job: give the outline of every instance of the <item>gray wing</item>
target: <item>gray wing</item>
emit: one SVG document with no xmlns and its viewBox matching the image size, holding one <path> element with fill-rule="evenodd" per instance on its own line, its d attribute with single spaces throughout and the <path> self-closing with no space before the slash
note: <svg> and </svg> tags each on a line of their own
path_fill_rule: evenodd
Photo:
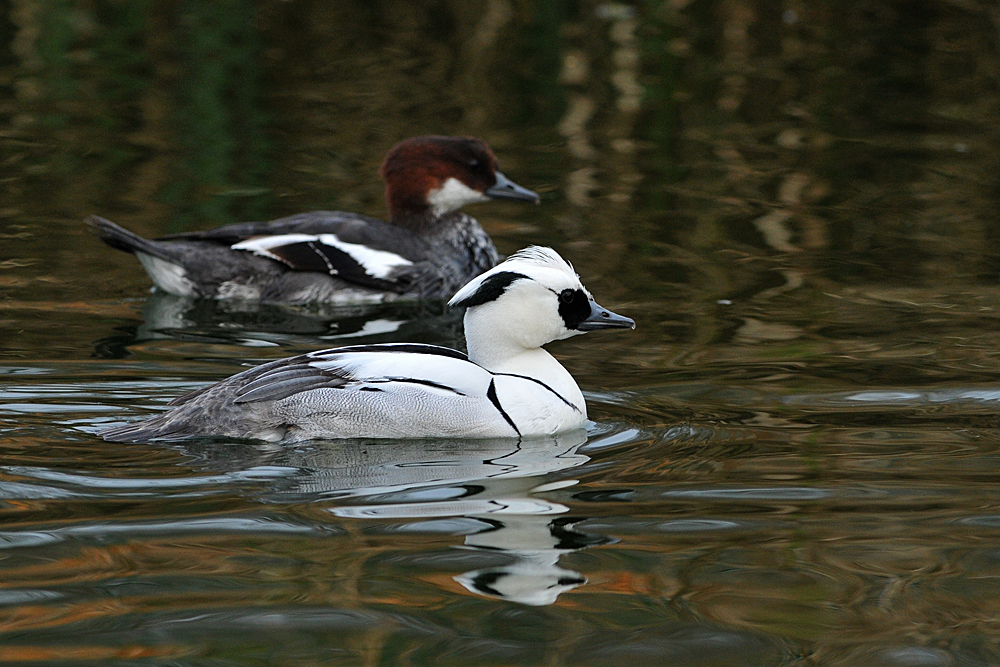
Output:
<svg viewBox="0 0 1000 667">
<path fill-rule="evenodd" d="M 279 400 L 301 392 L 324 388 L 342 388 L 356 379 L 345 369 L 332 366 L 318 367 L 311 363 L 314 359 L 305 355 L 267 364 L 248 373 L 241 380 L 240 385 L 235 392 L 234 403 L 248 403 Z M 233 381 L 241 376 L 235 376 Z"/>
<path fill-rule="evenodd" d="M 315 359 L 307 355 L 299 356 L 267 363 L 240 373 L 218 383 L 201 388 L 176 398 L 169 402 L 168 406 L 174 407 L 187 404 L 207 393 L 221 391 L 231 394 L 235 403 L 246 403 L 279 400 L 300 392 L 322 388 L 340 388 L 355 380 L 349 373 L 331 366 L 320 368 L 309 364 Z"/>
</svg>

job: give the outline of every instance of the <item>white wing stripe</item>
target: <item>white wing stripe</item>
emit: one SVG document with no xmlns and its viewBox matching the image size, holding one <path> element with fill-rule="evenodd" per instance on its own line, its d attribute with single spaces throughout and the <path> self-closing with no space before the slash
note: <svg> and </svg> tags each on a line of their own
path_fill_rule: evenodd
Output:
<svg viewBox="0 0 1000 667">
<path fill-rule="evenodd" d="M 323 234 L 318 237 L 319 242 L 336 248 L 348 254 L 363 267 L 368 274 L 374 277 L 382 279 L 387 278 L 393 269 L 402 266 L 411 266 L 412 262 L 394 253 L 372 249 L 363 245 L 344 242 L 340 240 L 333 234 Z"/>
<path fill-rule="evenodd" d="M 274 248 L 295 243 L 320 243 L 337 249 L 347 254 L 363 268 L 367 274 L 380 279 L 386 279 L 394 268 L 405 266 L 411 266 L 412 262 L 392 252 L 376 250 L 363 245 L 341 241 L 335 234 L 313 235 L 312 234 L 289 234 L 266 236 L 248 239 L 232 245 L 230 249 L 249 251 L 257 255 L 280 261 L 285 261 L 270 251 Z M 331 275 L 337 273 L 327 260 Z"/>
<path fill-rule="evenodd" d="M 319 240 L 317 236 L 305 234 L 284 234 L 251 238 L 232 245 L 230 249 L 249 251 L 257 255 L 284 262 L 284 260 L 269 251 L 273 248 L 303 242 L 315 242 Z"/>
</svg>

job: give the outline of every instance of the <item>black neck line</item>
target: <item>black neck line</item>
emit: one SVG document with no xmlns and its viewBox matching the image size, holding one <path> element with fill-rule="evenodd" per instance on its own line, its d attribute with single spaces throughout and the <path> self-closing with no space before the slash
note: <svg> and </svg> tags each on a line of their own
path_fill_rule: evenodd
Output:
<svg viewBox="0 0 1000 667">
<path fill-rule="evenodd" d="M 492 374 L 496 376 L 509 376 L 531 381 L 541 386 L 553 394 L 568 406 L 577 412 L 582 414 L 582 410 L 553 389 L 548 385 L 540 380 L 532 377 L 511 373 L 505 373 L 500 372 Z"/>
</svg>

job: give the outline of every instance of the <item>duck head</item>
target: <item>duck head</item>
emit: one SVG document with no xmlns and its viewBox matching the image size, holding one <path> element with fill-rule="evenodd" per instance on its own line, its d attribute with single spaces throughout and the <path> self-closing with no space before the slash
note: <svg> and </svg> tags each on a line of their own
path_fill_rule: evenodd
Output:
<svg viewBox="0 0 1000 667">
<path fill-rule="evenodd" d="M 584 286 L 570 264 L 551 248 L 532 246 L 515 253 L 502 263 L 471 281 L 455 294 L 448 305 L 467 308 L 465 316 L 465 330 L 470 359 L 491 370 L 506 360 L 554 341 L 591 331 L 604 329 L 635 328 L 634 320 L 609 311 L 598 304 Z"/>
<path fill-rule="evenodd" d="M 434 219 L 455 211 L 468 204 L 498 199 L 510 199 L 537 203 L 541 200 L 537 194 L 510 181 L 499 171 L 496 157 L 484 141 L 471 137 L 421 136 L 402 141 L 389 151 L 379 171 L 386 183 L 386 198 L 391 222 L 403 226 L 419 227 Z"/>
</svg>

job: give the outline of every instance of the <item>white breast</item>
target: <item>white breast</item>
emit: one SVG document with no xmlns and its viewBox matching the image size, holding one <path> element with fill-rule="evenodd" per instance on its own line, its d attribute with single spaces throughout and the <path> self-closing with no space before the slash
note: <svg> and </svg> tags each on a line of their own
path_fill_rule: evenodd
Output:
<svg viewBox="0 0 1000 667">
<path fill-rule="evenodd" d="M 495 379 L 495 389 L 498 400 L 523 436 L 549 435 L 583 426 L 587 418 L 585 401 L 573 402 L 570 397 L 559 395 L 549 387 L 531 379 L 510 376 L 498 375 Z"/>
</svg>

